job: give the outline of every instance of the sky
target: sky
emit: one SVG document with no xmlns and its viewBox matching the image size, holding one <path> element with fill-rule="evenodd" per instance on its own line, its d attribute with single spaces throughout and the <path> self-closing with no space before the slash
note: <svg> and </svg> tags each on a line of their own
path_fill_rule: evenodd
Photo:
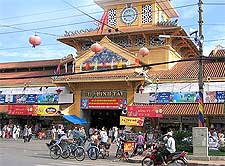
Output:
<svg viewBox="0 0 225 166">
<path fill-rule="evenodd" d="M 63 36 L 65 31 L 73 31 L 88 28 L 95 28 L 96 26 L 95 21 L 94 21 L 71 6 L 74 6 L 100 20 L 103 10 L 92 1 L 94 0 L 16 0 L 0 0 L 0 63 L 26 61 L 50 59 L 59 59 L 71 54 L 76 55 L 76 51 L 75 49 L 56 40 L 59 36 Z M 204 55 L 208 55 L 213 48 L 217 45 L 225 46 L 225 4 L 224 0 L 203 0 L 203 17 L 204 23 L 203 27 L 204 43 L 203 45 Z M 196 5 L 185 7 L 184 6 L 198 3 L 198 0 L 171 0 L 171 2 L 179 14 L 178 23 L 181 26 L 189 33 L 190 29 L 198 29 L 198 6 Z M 42 41 L 41 45 L 34 48 L 28 42 L 30 36 L 36 34 L 41 37 Z"/>
</svg>

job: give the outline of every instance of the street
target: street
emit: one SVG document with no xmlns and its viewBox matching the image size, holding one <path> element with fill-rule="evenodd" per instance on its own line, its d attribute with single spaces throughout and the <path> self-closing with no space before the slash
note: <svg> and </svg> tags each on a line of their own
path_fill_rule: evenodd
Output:
<svg viewBox="0 0 225 166">
<path fill-rule="evenodd" d="M 79 166 L 87 166 L 96 165 L 101 166 L 105 165 L 110 166 L 114 166 L 118 165 L 125 166 L 134 166 L 139 165 L 141 164 L 129 163 L 128 163 L 124 161 L 120 161 L 114 157 L 115 153 L 116 146 L 114 143 L 111 147 L 111 151 L 110 156 L 108 159 L 102 159 L 100 158 L 96 160 L 91 160 L 86 156 L 85 160 L 80 162 L 75 160 L 76 159 L 64 159 L 60 158 L 57 160 L 51 159 L 49 155 L 49 151 L 45 143 L 50 141 L 48 140 L 33 140 L 32 139 L 30 143 L 24 143 L 21 139 L 16 141 L 11 139 L 10 140 L 6 139 L 4 140 L 0 139 L 0 165 L 3 166 L 70 166 L 74 165 Z"/>
</svg>

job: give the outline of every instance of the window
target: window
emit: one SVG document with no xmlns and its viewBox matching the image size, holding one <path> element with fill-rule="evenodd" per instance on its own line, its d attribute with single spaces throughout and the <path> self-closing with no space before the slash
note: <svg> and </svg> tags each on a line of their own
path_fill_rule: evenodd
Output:
<svg viewBox="0 0 225 166">
<path fill-rule="evenodd" d="M 111 26 L 116 26 L 117 24 L 116 10 L 117 9 L 109 9 L 108 14 L 108 25 Z"/>
<path fill-rule="evenodd" d="M 152 5 L 150 4 L 145 4 L 147 5 L 142 5 L 142 22 L 143 24 L 147 23 L 151 23 L 152 21 Z"/>
</svg>

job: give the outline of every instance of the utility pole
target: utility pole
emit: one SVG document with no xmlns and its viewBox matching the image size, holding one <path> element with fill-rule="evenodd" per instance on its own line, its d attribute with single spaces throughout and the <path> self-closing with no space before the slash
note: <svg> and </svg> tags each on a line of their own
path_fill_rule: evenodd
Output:
<svg viewBox="0 0 225 166">
<path fill-rule="evenodd" d="M 199 108 L 198 123 L 198 127 L 204 127 L 204 113 L 203 92 L 204 88 L 203 87 L 204 83 L 203 82 L 204 72 L 203 55 L 203 40 L 204 40 L 202 27 L 203 23 L 202 12 L 203 14 L 202 4 L 203 4 L 202 0 L 199 0 L 198 6 L 199 8 L 198 13 L 199 11 L 199 22 L 198 20 L 199 26 L 199 36 L 198 40 L 199 50 L 199 70 L 198 77 L 199 93 L 198 110 Z"/>
</svg>

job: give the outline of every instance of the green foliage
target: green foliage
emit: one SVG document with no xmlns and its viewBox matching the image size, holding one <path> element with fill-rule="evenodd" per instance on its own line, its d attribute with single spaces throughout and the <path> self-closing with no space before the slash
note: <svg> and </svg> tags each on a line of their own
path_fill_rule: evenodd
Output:
<svg viewBox="0 0 225 166">
<path fill-rule="evenodd" d="M 179 151 L 184 151 L 192 153 L 193 151 L 193 149 L 192 142 L 188 141 L 185 141 L 182 139 L 187 138 L 192 136 L 192 133 L 191 132 L 183 131 L 178 131 L 174 133 L 174 138 L 176 141 L 176 150 Z"/>
<path fill-rule="evenodd" d="M 222 152 L 225 152 L 225 146 L 221 147 L 218 149 Z M 224 153 L 224 155 L 225 155 L 225 154 Z"/>
</svg>

